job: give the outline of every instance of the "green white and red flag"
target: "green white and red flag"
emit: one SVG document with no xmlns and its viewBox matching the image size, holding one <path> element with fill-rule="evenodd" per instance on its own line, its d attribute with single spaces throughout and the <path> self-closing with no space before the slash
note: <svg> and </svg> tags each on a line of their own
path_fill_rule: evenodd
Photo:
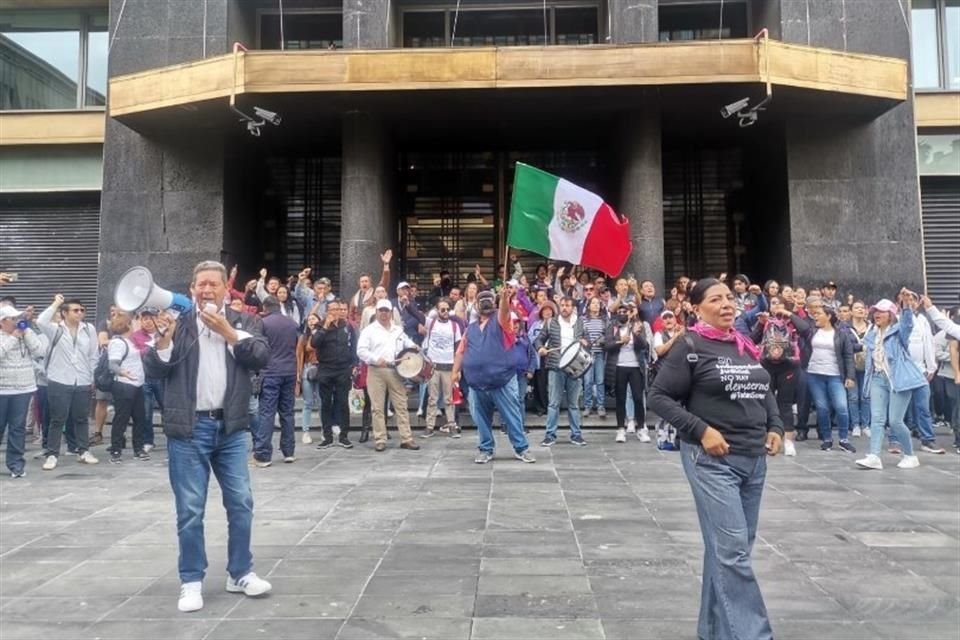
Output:
<svg viewBox="0 0 960 640">
<path fill-rule="evenodd" d="M 615 277 L 621 273 L 632 250 L 628 220 L 621 219 L 601 197 L 568 181 L 528 165 L 517 162 L 516 167 L 507 243 L 510 247 L 527 250 L 549 258 L 596 269 Z"/>
</svg>

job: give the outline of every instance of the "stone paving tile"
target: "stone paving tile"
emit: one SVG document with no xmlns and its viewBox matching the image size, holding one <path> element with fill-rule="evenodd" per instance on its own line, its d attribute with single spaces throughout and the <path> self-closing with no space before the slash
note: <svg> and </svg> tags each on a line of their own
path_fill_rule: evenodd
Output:
<svg viewBox="0 0 960 640">
<path fill-rule="evenodd" d="M 187 616 L 175 610 L 178 585 L 174 511 L 167 480 L 162 437 L 151 464 L 89 467 L 70 464 L 14 482 L 0 477 L 0 638 L 142 638 L 185 639 L 303 638 L 339 640 L 391 638 L 563 639 L 568 638 L 694 638 L 703 548 L 691 496 L 676 455 L 633 441 L 616 446 L 610 431 L 586 433 L 590 447 L 535 448 L 537 465 L 513 464 L 501 445 L 502 460 L 486 466 L 472 464 L 474 440 L 430 439 L 416 454 L 392 448 L 381 455 L 362 445 L 351 451 L 298 447 L 298 463 L 251 470 L 256 507 L 253 539 L 256 570 L 274 583 L 273 594 L 256 600 L 224 592 L 226 524 L 216 484 L 211 485 L 206 525 L 209 563 L 204 610 Z M 916 638 L 920 640 L 960 640 L 960 456 L 921 456 L 921 469 L 856 472 L 850 456 L 818 452 L 815 443 L 800 443 L 798 458 L 771 460 L 753 561 L 778 638 L 801 640 Z"/>
</svg>

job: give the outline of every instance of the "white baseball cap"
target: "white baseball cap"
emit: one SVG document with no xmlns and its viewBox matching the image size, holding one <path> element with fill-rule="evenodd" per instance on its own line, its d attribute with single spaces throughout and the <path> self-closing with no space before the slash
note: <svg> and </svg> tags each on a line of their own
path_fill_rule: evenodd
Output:
<svg viewBox="0 0 960 640">
<path fill-rule="evenodd" d="M 386 310 L 392 310 L 393 307 L 391 302 L 387 299 L 382 299 L 377 302 L 375 307 L 377 311 L 383 309 Z"/>
<path fill-rule="evenodd" d="M 401 281 L 397 286 L 396 288 L 397 292 L 404 288 L 409 288 L 411 285 L 406 281 Z"/>
<path fill-rule="evenodd" d="M 17 310 L 14 306 L 6 305 L 0 305 L 0 320 L 12 318 L 18 318 L 24 315 L 24 312 Z"/>
</svg>

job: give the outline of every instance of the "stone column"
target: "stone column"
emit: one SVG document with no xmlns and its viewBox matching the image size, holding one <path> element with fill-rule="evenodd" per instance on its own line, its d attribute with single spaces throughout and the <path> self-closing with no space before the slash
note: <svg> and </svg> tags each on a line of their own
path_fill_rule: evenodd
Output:
<svg viewBox="0 0 960 640">
<path fill-rule="evenodd" d="M 392 46 L 392 34 L 394 30 L 391 21 L 392 14 L 390 0 L 343 0 L 342 16 L 343 22 L 343 48 L 371 49 L 388 48 Z"/>
<path fill-rule="evenodd" d="M 659 38 L 658 16 L 659 0 L 609 0 L 608 7 L 609 14 L 610 42 L 614 44 L 634 44 L 648 42 L 657 42 Z"/>
<path fill-rule="evenodd" d="M 655 99 L 644 99 L 643 107 L 623 115 L 619 129 L 621 174 L 620 195 L 618 212 L 630 219 L 633 251 L 625 271 L 633 274 L 639 279 L 651 279 L 662 293 L 665 285 L 662 176 L 661 128 L 659 101 Z"/>
<path fill-rule="evenodd" d="M 359 276 L 363 273 L 370 274 L 375 283 L 378 279 L 381 268 L 379 256 L 386 248 L 394 248 L 395 220 L 391 207 L 391 150 L 385 129 L 379 119 L 367 112 L 352 111 L 343 114 L 342 145 L 341 231 L 341 271 L 340 294 L 345 297 L 352 295 L 356 289 Z"/>
</svg>

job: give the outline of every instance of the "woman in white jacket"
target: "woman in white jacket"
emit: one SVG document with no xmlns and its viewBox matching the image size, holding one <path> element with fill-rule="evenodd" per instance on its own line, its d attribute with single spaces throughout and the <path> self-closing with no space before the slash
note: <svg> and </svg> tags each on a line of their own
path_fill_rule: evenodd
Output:
<svg viewBox="0 0 960 640">
<path fill-rule="evenodd" d="M 26 321 L 23 313 L 10 306 L 0 306 L 0 437 L 7 431 L 6 465 L 13 479 L 25 476 L 25 463 L 24 459 L 26 418 L 32 397 L 37 389 L 33 359 L 43 354 L 43 343 Z"/>
</svg>

